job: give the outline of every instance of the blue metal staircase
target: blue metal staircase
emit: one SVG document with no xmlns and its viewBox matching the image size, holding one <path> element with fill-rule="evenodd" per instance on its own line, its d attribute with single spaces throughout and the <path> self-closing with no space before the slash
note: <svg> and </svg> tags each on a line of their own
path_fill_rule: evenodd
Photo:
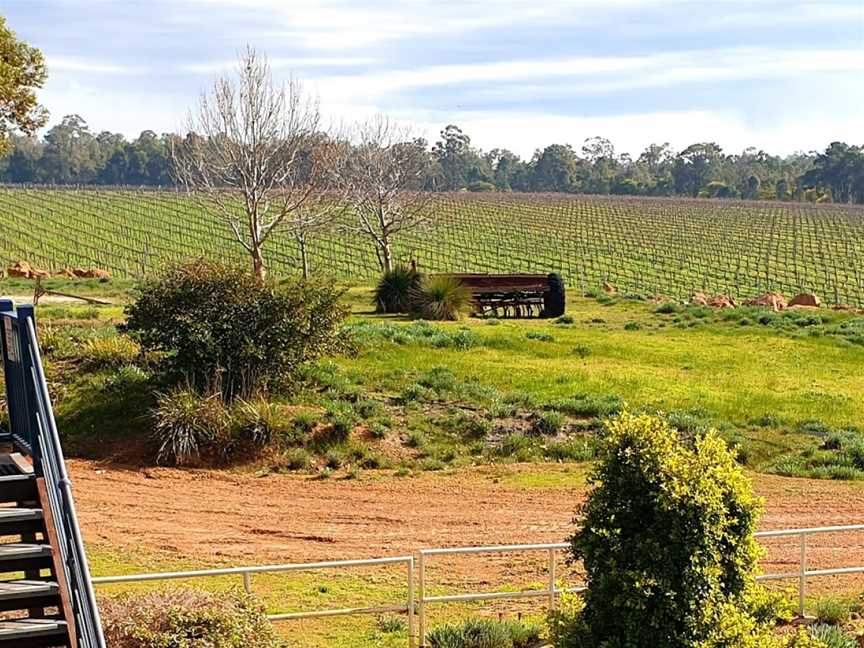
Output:
<svg viewBox="0 0 864 648">
<path fill-rule="evenodd" d="M 7 401 L 8 429 L 0 434 L 0 648 L 106 648 L 73 499 L 71 487 L 56 426 L 38 344 L 33 306 L 16 306 L 9 300 L 3 298 L 0 302 L 0 342 Z"/>
</svg>

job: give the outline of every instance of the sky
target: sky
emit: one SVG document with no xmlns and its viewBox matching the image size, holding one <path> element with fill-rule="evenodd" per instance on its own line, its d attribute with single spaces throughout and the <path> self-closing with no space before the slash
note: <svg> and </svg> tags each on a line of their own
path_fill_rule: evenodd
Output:
<svg viewBox="0 0 864 648">
<path fill-rule="evenodd" d="M 636 155 L 649 144 L 668 142 L 678 150 L 694 142 L 715 141 L 730 153 L 752 146 L 777 154 L 822 149 L 835 139 L 864 145 L 864 0 L 405 0 L 398 2 L 359 0 L 0 0 L 0 12 L 17 35 L 45 52 L 50 77 L 39 97 L 56 122 L 66 114 L 80 114 L 94 131 L 111 130 L 133 138 L 143 130 L 179 131 L 186 113 L 217 75 L 229 72 L 247 43 L 268 55 L 276 77 L 300 79 L 306 91 L 319 98 L 322 112 L 335 122 L 351 122 L 382 112 L 411 125 L 417 133 L 433 142 L 446 124 L 458 124 L 482 149 L 507 148 L 525 157 L 552 143 L 569 143 L 579 150 L 586 137 L 601 136 L 611 139 L 619 151 Z"/>
</svg>

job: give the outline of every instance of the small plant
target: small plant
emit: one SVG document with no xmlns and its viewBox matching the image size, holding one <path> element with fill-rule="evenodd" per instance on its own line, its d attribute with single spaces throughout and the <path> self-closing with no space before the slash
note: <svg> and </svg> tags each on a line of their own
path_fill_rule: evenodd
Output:
<svg viewBox="0 0 864 648">
<path fill-rule="evenodd" d="M 189 388 L 177 388 L 172 391 L 158 396 L 156 406 L 151 413 L 154 421 L 153 437 L 157 447 L 156 457 L 157 463 L 183 465 L 198 459 L 203 452 L 213 451 L 218 441 L 225 438 L 230 421 L 229 413 L 218 395 L 202 397 Z"/>
<path fill-rule="evenodd" d="M 377 313 L 408 313 L 411 309 L 411 295 L 419 286 L 421 277 L 417 270 L 404 264 L 398 264 L 391 270 L 383 273 L 379 279 L 374 292 L 374 303 Z"/>
<path fill-rule="evenodd" d="M 573 354 L 583 359 L 587 357 L 591 354 L 591 348 L 584 344 L 577 344 L 573 349 Z"/>
<path fill-rule="evenodd" d="M 402 633 L 407 630 L 407 624 L 405 620 L 399 617 L 393 616 L 380 616 L 376 621 L 376 626 L 380 632 L 388 634 Z"/>
<path fill-rule="evenodd" d="M 660 314 L 672 314 L 680 312 L 680 307 L 676 303 L 667 301 L 662 303 L 658 305 L 654 312 Z"/>
<path fill-rule="evenodd" d="M 264 447 L 270 444 L 288 426 L 276 406 L 263 399 L 259 398 L 254 400 L 237 400 L 232 409 L 232 435 L 239 443 L 247 443 L 257 447 Z"/>
<path fill-rule="evenodd" d="M 816 604 L 815 614 L 818 621 L 825 624 L 834 625 L 842 625 L 849 622 L 851 615 L 851 611 L 849 605 L 840 599 L 831 596 L 820 598 Z"/>
<path fill-rule="evenodd" d="M 311 457 L 308 451 L 302 448 L 289 448 L 281 453 L 274 462 L 273 468 L 278 470 L 281 469 L 292 471 L 305 470 L 311 465 Z"/>
<path fill-rule="evenodd" d="M 574 324 L 575 320 L 573 316 L 569 314 L 565 314 L 557 318 L 556 321 L 557 324 L 565 325 L 569 325 Z"/>
<path fill-rule="evenodd" d="M 529 331 L 526 335 L 526 339 L 547 342 L 554 342 L 554 336 L 548 332 L 538 331 Z"/>
<path fill-rule="evenodd" d="M 640 323 L 635 321 L 630 321 L 624 324 L 624 330 L 629 331 L 636 331 L 641 330 L 642 327 Z"/>
<path fill-rule="evenodd" d="M 532 425 L 532 431 L 537 434 L 548 435 L 557 434 L 563 428 L 567 421 L 566 415 L 556 410 L 549 410 L 535 414 Z"/>
<path fill-rule="evenodd" d="M 860 644 L 851 636 L 841 628 L 835 625 L 817 624 L 809 628 L 809 635 L 814 639 L 821 642 L 828 648 L 858 648 Z"/>
<path fill-rule="evenodd" d="M 429 633 L 428 640 L 430 648 L 530 648 L 540 639 L 540 632 L 538 626 L 528 625 L 513 621 L 497 621 L 481 619 L 471 619 L 460 625 L 450 624 L 440 626 L 434 629 Z"/>
<path fill-rule="evenodd" d="M 85 342 L 80 353 L 80 357 L 86 365 L 96 368 L 105 367 L 118 367 L 131 364 L 138 358 L 141 352 L 141 348 L 135 341 L 124 335 L 113 335 L 109 336 L 90 339 Z"/>
<path fill-rule="evenodd" d="M 456 321 L 468 314 L 472 308 L 473 297 L 469 289 L 462 284 L 457 278 L 446 275 L 438 275 L 423 278 L 417 288 L 412 291 L 412 309 L 415 315 L 427 320 L 448 321 Z"/>
</svg>

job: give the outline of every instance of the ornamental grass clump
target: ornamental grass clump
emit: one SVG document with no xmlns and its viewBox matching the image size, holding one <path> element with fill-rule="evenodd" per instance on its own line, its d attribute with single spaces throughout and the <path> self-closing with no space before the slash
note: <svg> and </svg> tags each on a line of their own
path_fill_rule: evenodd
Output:
<svg viewBox="0 0 864 648">
<path fill-rule="evenodd" d="M 466 287 L 455 277 L 444 275 L 424 277 L 420 282 L 419 287 L 412 291 L 412 310 L 415 316 L 427 320 L 450 321 L 457 321 L 471 312 L 473 299 L 471 291 Z"/>
<path fill-rule="evenodd" d="M 411 309 L 411 293 L 419 287 L 421 277 L 416 269 L 400 263 L 392 269 L 383 273 L 379 279 L 374 291 L 374 303 L 377 313 L 408 313 Z"/>
<path fill-rule="evenodd" d="M 588 583 L 583 606 L 568 620 L 554 619 L 557 646 L 601 646 L 608 648 L 659 646 L 666 648 L 766 648 L 780 645 L 770 629 L 775 619 L 766 609 L 766 594 L 755 582 L 761 551 L 753 536 L 762 505 L 753 495 L 751 485 L 722 439 L 712 430 L 689 440 L 680 438 L 663 418 L 625 413 L 606 423 L 607 433 L 598 450 L 599 460 L 589 480 L 594 487 L 580 513 L 580 528 L 571 539 L 571 558 L 583 561 Z"/>
</svg>

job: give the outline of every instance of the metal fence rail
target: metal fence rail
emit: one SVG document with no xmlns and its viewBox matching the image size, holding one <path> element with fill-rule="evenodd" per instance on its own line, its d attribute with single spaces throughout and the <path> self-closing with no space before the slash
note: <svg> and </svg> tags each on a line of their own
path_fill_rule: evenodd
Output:
<svg viewBox="0 0 864 648">
<path fill-rule="evenodd" d="M 567 543 L 548 544 L 521 544 L 425 549 L 418 551 L 417 569 L 419 581 L 415 597 L 415 558 L 411 556 L 372 559 L 242 567 L 194 571 L 157 573 L 94 578 L 93 582 L 98 585 L 238 575 L 242 576 L 245 590 L 252 593 L 252 574 L 273 573 L 401 564 L 406 567 L 407 602 L 398 604 L 369 607 L 314 611 L 269 615 L 270 621 L 281 621 L 355 615 L 393 613 L 408 614 L 408 644 L 410 648 L 426 646 L 428 605 L 465 602 L 546 598 L 548 609 L 554 609 L 559 594 L 585 591 L 584 584 L 566 588 L 558 587 L 556 574 L 559 554 L 570 547 Z M 521 553 L 544 551 L 547 555 L 547 588 L 537 590 L 481 592 L 431 596 L 427 594 L 429 583 L 427 568 L 431 559 L 442 556 Z M 792 572 L 760 575 L 757 581 L 775 581 L 796 579 L 798 583 L 798 613 L 804 615 L 808 578 L 864 573 L 864 566 L 851 566 L 829 569 L 808 570 L 807 565 L 808 538 L 812 535 L 864 531 L 863 525 L 857 525 L 804 528 L 759 532 L 754 535 L 758 538 L 765 539 L 788 537 L 800 539 L 799 570 Z"/>
</svg>

